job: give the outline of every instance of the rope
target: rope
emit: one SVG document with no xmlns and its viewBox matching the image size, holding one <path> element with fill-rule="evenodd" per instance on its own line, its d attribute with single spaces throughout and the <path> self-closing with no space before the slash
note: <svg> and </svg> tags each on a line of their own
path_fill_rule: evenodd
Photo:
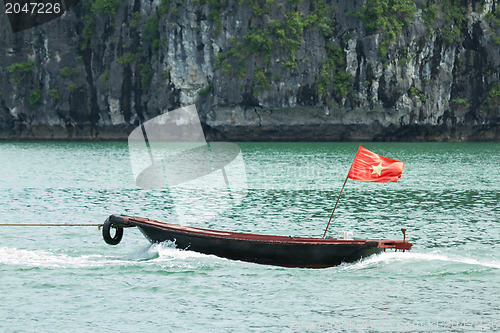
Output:
<svg viewBox="0 0 500 333">
<path fill-rule="evenodd" d="M 60 226 L 67 227 L 78 226 L 82 226 L 97 227 L 99 228 L 103 226 L 103 224 L 49 224 L 27 224 L 23 223 L 17 224 L 1 223 L 0 226 Z"/>
</svg>

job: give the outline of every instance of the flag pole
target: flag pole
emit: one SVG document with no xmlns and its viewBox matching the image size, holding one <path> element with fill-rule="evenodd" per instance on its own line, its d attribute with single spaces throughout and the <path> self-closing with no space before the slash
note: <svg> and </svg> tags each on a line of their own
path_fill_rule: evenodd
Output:
<svg viewBox="0 0 500 333">
<path fill-rule="evenodd" d="M 333 216 L 334 213 L 339 201 L 344 188 L 348 179 L 348 175 L 345 180 L 339 195 L 335 205 L 332 212 L 329 220 L 325 230 L 322 238 L 325 238 L 326 234 Z"/>
</svg>

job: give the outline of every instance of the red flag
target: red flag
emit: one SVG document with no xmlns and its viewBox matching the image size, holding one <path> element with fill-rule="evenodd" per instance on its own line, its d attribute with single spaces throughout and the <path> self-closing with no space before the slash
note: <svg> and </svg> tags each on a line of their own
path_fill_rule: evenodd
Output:
<svg viewBox="0 0 500 333">
<path fill-rule="evenodd" d="M 404 165 L 402 161 L 386 158 L 374 153 L 364 148 L 360 145 L 350 169 L 347 177 L 355 180 L 367 182 L 397 182 L 401 176 Z"/>
</svg>

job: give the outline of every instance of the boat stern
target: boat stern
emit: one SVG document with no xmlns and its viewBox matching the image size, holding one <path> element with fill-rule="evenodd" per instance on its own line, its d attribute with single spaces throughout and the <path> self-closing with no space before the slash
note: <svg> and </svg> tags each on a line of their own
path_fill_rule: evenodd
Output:
<svg viewBox="0 0 500 333">
<path fill-rule="evenodd" d="M 406 239 L 406 228 L 401 228 L 401 230 L 403 234 L 403 240 L 379 240 L 378 248 L 384 248 L 384 252 L 386 249 L 394 249 L 395 251 L 402 250 L 403 252 L 407 250 L 411 250 L 413 243 L 408 242 Z"/>
</svg>

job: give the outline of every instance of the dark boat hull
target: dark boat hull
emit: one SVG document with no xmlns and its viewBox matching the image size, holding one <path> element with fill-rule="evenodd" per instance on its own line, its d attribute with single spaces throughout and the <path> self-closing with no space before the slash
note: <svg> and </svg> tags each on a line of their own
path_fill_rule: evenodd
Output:
<svg viewBox="0 0 500 333">
<path fill-rule="evenodd" d="M 272 242 L 249 240 L 240 240 L 220 238 L 210 238 L 183 234 L 167 230 L 159 230 L 153 227 L 145 226 L 138 226 L 142 233 L 152 242 L 173 241 L 177 248 L 190 250 L 206 254 L 210 254 L 229 259 L 281 266 L 294 267 L 306 267 L 317 268 L 334 266 L 346 262 L 351 262 L 375 253 L 379 253 L 384 250 L 378 247 L 378 241 L 368 241 L 362 244 L 357 243 L 337 244 L 333 246 L 315 244 L 282 242 Z"/>
<path fill-rule="evenodd" d="M 387 248 L 411 249 L 411 243 L 399 241 L 373 240 L 347 240 L 261 235 L 218 231 L 180 226 L 147 219 L 113 215 L 108 219 L 116 228 L 134 226 L 138 227 L 148 240 L 153 243 L 168 241 L 172 241 L 177 248 L 213 255 L 229 259 L 279 266 L 292 267 L 324 268 L 338 265 L 344 262 L 352 262 L 376 253 L 380 253 Z"/>
</svg>

